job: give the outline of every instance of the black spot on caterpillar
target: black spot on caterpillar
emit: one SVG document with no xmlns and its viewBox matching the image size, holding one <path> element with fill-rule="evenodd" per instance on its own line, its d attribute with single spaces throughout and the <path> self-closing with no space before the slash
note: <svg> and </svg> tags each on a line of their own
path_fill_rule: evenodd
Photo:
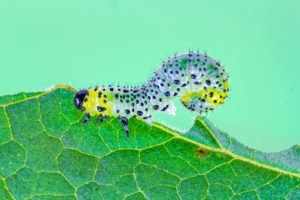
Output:
<svg viewBox="0 0 300 200">
<path fill-rule="evenodd" d="M 127 136 L 129 135 L 128 126 L 128 119 L 132 117 L 137 117 L 145 121 L 150 124 L 152 123 L 151 118 L 154 112 L 165 112 L 174 116 L 176 109 L 171 100 L 177 96 L 179 97 L 182 103 L 187 109 L 200 113 L 212 110 L 219 105 L 223 103 L 228 94 L 229 89 L 228 76 L 223 67 L 219 62 L 203 53 L 191 51 L 180 55 L 175 55 L 163 63 L 154 74 L 152 78 L 144 86 L 130 87 L 124 87 L 104 86 L 81 90 L 75 95 L 74 102 L 76 107 L 85 113 L 85 118 L 83 122 L 85 123 L 93 116 L 99 116 L 99 123 L 110 117 L 118 117 L 122 125 Z"/>
</svg>

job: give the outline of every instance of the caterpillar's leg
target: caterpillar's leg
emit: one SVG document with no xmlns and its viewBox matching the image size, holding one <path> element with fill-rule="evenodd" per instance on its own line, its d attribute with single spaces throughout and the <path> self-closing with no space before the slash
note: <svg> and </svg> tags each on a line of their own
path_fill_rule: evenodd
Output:
<svg viewBox="0 0 300 200">
<path fill-rule="evenodd" d="M 91 116 L 88 112 L 86 115 L 85 113 L 85 117 L 82 123 L 84 125 L 90 120 Z"/>
<path fill-rule="evenodd" d="M 126 137 L 129 137 L 128 122 L 128 118 L 124 117 L 119 117 L 119 120 L 122 125 L 123 128 L 125 132 Z"/>
<path fill-rule="evenodd" d="M 109 117 L 106 115 L 100 115 L 99 118 L 98 122 L 96 123 L 101 124 L 105 119 L 106 121 Z"/>
</svg>

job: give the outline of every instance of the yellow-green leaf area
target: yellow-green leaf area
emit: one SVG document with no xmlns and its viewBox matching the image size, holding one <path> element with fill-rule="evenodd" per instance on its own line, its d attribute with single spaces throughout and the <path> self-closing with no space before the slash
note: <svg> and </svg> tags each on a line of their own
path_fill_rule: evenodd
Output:
<svg viewBox="0 0 300 200">
<path fill-rule="evenodd" d="M 155 123 L 151 126 L 134 118 L 129 121 L 130 138 L 126 137 L 117 119 L 111 118 L 98 126 L 95 118 L 86 125 L 81 124 L 83 116 L 73 105 L 74 89 L 67 86 L 59 86 L 49 92 L 23 93 L 0 97 L 0 199 L 30 199 L 34 200 L 67 199 L 124 199 L 128 200 L 141 199 L 277 199 L 300 199 L 300 148 L 297 144 L 289 149 L 273 153 L 266 153 L 245 146 L 216 127 L 205 117 L 198 117 L 190 130 L 184 133 L 179 133 L 159 124 Z"/>
</svg>

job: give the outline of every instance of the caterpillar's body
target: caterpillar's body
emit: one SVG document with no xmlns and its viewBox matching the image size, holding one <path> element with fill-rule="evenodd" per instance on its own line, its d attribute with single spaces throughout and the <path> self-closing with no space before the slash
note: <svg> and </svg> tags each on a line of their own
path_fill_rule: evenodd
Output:
<svg viewBox="0 0 300 200">
<path fill-rule="evenodd" d="M 128 134 L 128 119 L 132 117 L 137 117 L 151 124 L 151 118 L 154 112 L 166 112 L 170 114 L 175 114 L 175 108 L 171 100 L 176 97 L 180 98 L 182 103 L 187 109 L 201 113 L 213 109 L 220 104 L 222 104 L 227 96 L 228 90 L 228 77 L 220 63 L 205 54 L 189 52 L 185 54 L 176 55 L 164 62 L 147 84 L 137 87 L 120 87 L 108 86 L 91 88 L 87 90 L 81 90 L 75 95 L 74 102 L 76 107 L 86 113 L 84 123 L 88 121 L 90 117 L 98 115 L 100 118 L 99 123 L 109 117 L 118 117 L 124 128 L 127 136 Z"/>
</svg>

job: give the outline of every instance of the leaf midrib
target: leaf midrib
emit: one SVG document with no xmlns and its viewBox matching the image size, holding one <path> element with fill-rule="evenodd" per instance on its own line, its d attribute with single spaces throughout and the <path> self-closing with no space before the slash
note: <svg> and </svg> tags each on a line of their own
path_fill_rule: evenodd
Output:
<svg viewBox="0 0 300 200">
<path fill-rule="evenodd" d="M 203 149 L 217 153 L 225 154 L 232 157 L 234 159 L 242 161 L 258 167 L 264 168 L 279 173 L 292 176 L 296 178 L 300 178 L 300 174 L 295 172 L 292 172 L 275 167 L 265 164 L 259 162 L 255 160 L 252 160 L 248 158 L 241 156 L 230 151 L 224 148 L 213 148 L 209 146 L 192 140 L 188 138 L 182 136 L 182 134 L 176 131 L 170 129 L 158 123 L 154 122 L 154 126 L 174 136 L 175 138 L 186 141 L 186 142 L 191 143 Z M 205 128 L 208 131 L 210 131 L 206 125 Z M 202 123 L 201 120 L 197 119 L 198 120 Z"/>
</svg>

